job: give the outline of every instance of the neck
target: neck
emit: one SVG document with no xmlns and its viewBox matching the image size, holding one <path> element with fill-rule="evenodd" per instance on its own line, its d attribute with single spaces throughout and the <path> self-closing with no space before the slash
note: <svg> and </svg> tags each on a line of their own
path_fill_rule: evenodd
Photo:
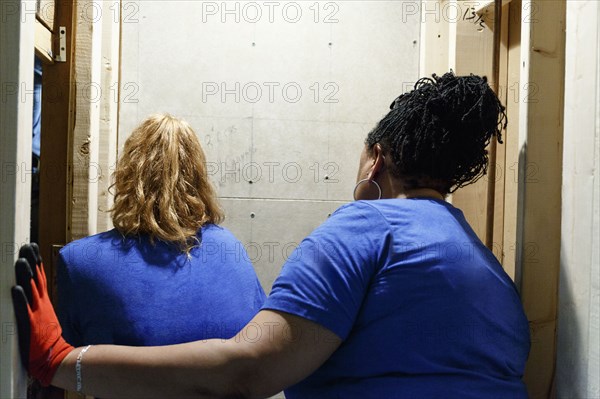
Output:
<svg viewBox="0 0 600 399">
<path fill-rule="evenodd" d="M 396 196 L 396 198 L 432 198 L 442 200 L 444 199 L 444 196 L 439 192 L 433 189 L 429 188 L 418 188 L 414 189 L 409 189 L 399 193 Z"/>
<path fill-rule="evenodd" d="M 440 200 L 444 200 L 444 195 L 435 189 L 430 187 L 426 187 L 407 189 L 404 181 L 392 175 L 386 171 L 384 171 L 378 175 L 377 180 L 381 187 L 383 193 L 382 198 L 431 198 Z"/>
</svg>

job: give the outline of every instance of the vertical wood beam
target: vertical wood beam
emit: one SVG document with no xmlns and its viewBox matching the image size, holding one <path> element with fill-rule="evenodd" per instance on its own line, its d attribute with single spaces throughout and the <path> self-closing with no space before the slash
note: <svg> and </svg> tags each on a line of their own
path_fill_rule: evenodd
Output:
<svg viewBox="0 0 600 399">
<path fill-rule="evenodd" d="M 67 61 L 44 65 L 42 79 L 41 158 L 39 208 L 39 245 L 47 275 L 51 284 L 50 293 L 55 299 L 55 288 L 53 284 L 55 273 L 53 246 L 66 244 L 68 235 L 67 226 L 67 217 L 69 206 L 69 201 L 67 196 L 68 176 L 67 164 L 69 141 L 74 121 L 74 111 L 73 107 L 74 89 L 72 82 L 72 67 L 74 52 L 74 38 L 76 34 L 73 23 L 73 1 L 61 1 L 56 4 L 55 25 L 67 27 L 66 38 Z"/>
<path fill-rule="evenodd" d="M 441 11 L 444 9 L 450 7 L 457 9 L 456 0 L 422 0 L 420 9 L 421 19 L 419 77 L 431 76 L 434 72 L 439 75 L 449 71 L 453 66 L 450 60 L 453 59 L 453 52 L 456 38 L 451 28 L 457 22 L 450 18 Z"/>
<path fill-rule="evenodd" d="M 497 141 L 495 137 L 492 137 L 488 150 L 489 164 L 488 170 L 487 189 L 486 231 L 485 242 L 487 247 L 492 250 L 494 249 L 494 227 L 496 195 L 497 149 Z M 497 95 L 499 94 L 500 80 L 501 56 L 500 52 L 502 35 L 502 0 L 494 0 L 494 16 L 493 37 L 492 60 L 492 71 L 491 84 L 492 88 Z"/>
<path fill-rule="evenodd" d="M 503 144 L 495 146 L 496 156 L 495 165 L 490 166 L 495 168 L 495 176 L 494 180 L 495 186 L 494 193 L 495 191 L 493 214 L 494 221 L 493 232 L 493 244 L 492 249 L 497 258 L 503 266 L 506 272 L 514 279 L 514 273 L 511 268 L 504 265 L 504 257 L 507 250 L 507 245 L 504 240 L 505 217 L 505 189 L 506 185 L 505 181 L 507 168 L 506 164 L 508 132 L 507 129 L 502 129 Z M 508 119 L 513 125 L 518 126 L 518 115 L 509 115 L 508 101 L 509 101 L 507 86 L 508 86 L 508 81 L 509 48 L 510 6 L 511 2 L 502 7 L 501 29 L 499 53 L 499 66 L 498 89 L 497 94 L 504 106 L 505 104 Z"/>
<path fill-rule="evenodd" d="M 27 379 L 23 371 L 18 353 L 17 332 L 11 297 L 11 287 L 15 284 L 14 267 L 20 245 L 29 240 L 30 220 L 30 201 L 32 170 L 32 122 L 35 14 L 35 1 L 25 1 L 3 0 L 0 4 L 0 166 L 1 173 L 0 186 L 0 324 L 1 331 L 0 358 L 0 398 L 20 398 L 25 396 Z"/>
<path fill-rule="evenodd" d="M 77 89 L 75 100 L 76 119 L 73 131 L 70 155 L 70 165 L 71 187 L 70 196 L 72 204 L 68 220 L 71 234 L 68 240 L 78 239 L 97 232 L 98 202 L 98 184 L 101 174 L 101 169 L 98 161 L 99 153 L 100 105 L 103 96 L 100 76 L 101 72 L 101 38 L 102 30 L 101 17 L 89 17 L 89 10 L 102 6 L 99 2 L 92 0 L 83 0 L 75 3 L 75 10 L 77 31 L 74 60 L 74 84 Z"/>
<path fill-rule="evenodd" d="M 516 256 L 517 232 L 518 178 L 519 148 L 519 111 L 521 98 L 520 91 L 521 87 L 520 78 L 521 64 L 520 60 L 521 46 L 521 0 L 513 0 L 509 5 L 508 20 L 508 54 L 507 77 L 504 95 L 508 118 L 508 125 L 504 137 L 504 145 L 498 147 L 503 147 L 504 152 L 503 185 L 503 220 L 502 239 L 503 243 L 502 250 L 502 263 L 505 270 L 515 281 L 520 280 L 516 268 L 517 261 Z M 500 237 L 500 231 L 496 231 L 495 236 Z"/>
<path fill-rule="evenodd" d="M 490 77 L 493 71 L 493 31 L 487 27 L 482 27 L 476 23 L 476 19 L 464 19 L 464 15 L 470 16 L 470 8 L 474 6 L 474 2 L 467 2 L 459 1 L 458 3 L 461 7 L 461 17 L 456 24 L 456 50 L 455 71 L 457 75 L 467 75 L 472 73 L 478 75 Z M 469 223 L 482 241 L 486 243 L 488 198 L 488 176 L 485 176 L 476 183 L 460 189 L 453 194 L 452 200 L 453 204 L 462 210 Z"/>
<path fill-rule="evenodd" d="M 102 2 L 103 11 L 102 16 L 102 33 L 101 54 L 102 58 L 101 69 L 101 80 L 102 96 L 100 100 L 99 149 L 98 161 L 100 174 L 98 185 L 98 210 L 97 231 L 105 231 L 112 228 L 112 220 L 107 212 L 113 205 L 113 196 L 108 192 L 111 181 L 111 175 L 117 160 L 117 152 L 119 93 L 120 49 L 120 23 L 118 2 Z"/>
<path fill-rule="evenodd" d="M 556 356 L 557 305 L 561 239 L 561 194 L 562 178 L 565 40 L 566 1 L 524 0 L 522 9 L 521 82 L 529 84 L 528 90 L 522 92 L 520 115 L 519 205 L 521 209 L 519 249 L 521 296 L 530 323 L 532 343 L 525 379 L 531 399 L 549 398 L 554 375 Z"/>
</svg>

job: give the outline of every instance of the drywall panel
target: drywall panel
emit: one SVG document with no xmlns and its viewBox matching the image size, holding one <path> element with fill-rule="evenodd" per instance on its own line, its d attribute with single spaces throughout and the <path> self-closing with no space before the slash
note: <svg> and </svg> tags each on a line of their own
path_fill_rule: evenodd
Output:
<svg viewBox="0 0 600 399">
<path fill-rule="evenodd" d="M 222 199 L 222 203 L 227 215 L 224 226 L 231 230 L 242 244 L 243 248 L 228 248 L 223 256 L 246 256 L 254 265 L 265 292 L 270 292 L 271 286 L 286 260 L 304 237 L 326 220 L 328 216 L 345 202 L 335 201 L 317 201 L 241 199 Z"/>
<path fill-rule="evenodd" d="M 327 200 L 326 184 L 319 175 L 328 160 L 328 132 L 333 124 L 327 122 L 272 120 L 256 120 L 254 124 L 255 131 L 254 144 L 255 150 L 254 154 L 255 170 L 250 172 L 256 177 L 261 176 L 252 187 L 252 198 L 283 198 L 290 199 L 297 198 Z"/>
<path fill-rule="evenodd" d="M 278 257 L 258 256 L 254 246 L 249 250 L 262 282 L 268 291 L 284 260 L 281 254 L 284 244 L 298 242 L 341 204 L 351 200 L 361 151 L 366 135 L 389 109 L 389 104 L 401 93 L 411 88 L 419 77 L 420 13 L 412 8 L 413 2 L 386 1 L 292 2 L 206 2 L 172 1 L 168 2 L 130 1 L 122 4 L 122 45 L 118 148 L 122 146 L 132 129 L 147 115 L 158 112 L 169 112 L 190 122 L 196 131 L 207 154 L 207 170 L 225 206 L 227 226 L 245 243 L 257 242 L 268 253 L 267 243 L 276 242 L 280 248 L 271 248 Z"/>
<path fill-rule="evenodd" d="M 254 35 L 246 39 L 253 50 L 252 55 L 254 62 L 250 68 L 252 73 L 247 80 L 241 80 L 243 100 L 253 103 L 253 117 L 264 119 L 289 121 L 304 120 L 325 122 L 331 120 L 331 108 L 338 104 L 341 96 L 338 76 L 330 69 L 334 56 L 333 31 L 339 27 L 339 19 L 344 17 L 344 7 L 335 6 L 324 14 L 324 3 L 311 7 L 311 3 L 302 3 L 282 2 L 282 11 L 281 17 L 273 16 L 273 23 L 256 23 Z M 331 12 L 333 16 L 331 23 L 323 23 Z M 287 11 L 282 12 L 287 5 Z"/>
<path fill-rule="evenodd" d="M 220 196 L 227 197 L 241 197 L 248 198 L 251 194 L 251 181 L 256 179 L 257 168 L 254 167 L 252 158 L 255 150 L 252 142 L 253 120 L 249 118 L 223 118 L 207 117 L 191 114 L 177 115 L 183 118 L 191 124 L 196 132 L 207 157 L 207 172 L 218 191 Z"/>
<path fill-rule="evenodd" d="M 331 125 L 329 130 L 328 153 L 328 157 L 329 161 L 318 165 L 319 170 L 317 175 L 313 172 L 313 176 L 317 176 L 319 180 L 326 187 L 326 198 L 332 200 L 349 201 L 353 199 L 353 192 L 357 177 L 359 160 L 356 155 L 362 151 L 367 133 L 375 127 L 375 123 L 370 123 L 366 122 L 360 123 L 347 122 L 345 123 L 338 123 Z M 347 157 L 343 157 L 336 154 L 347 154 Z"/>
<path fill-rule="evenodd" d="M 599 195 L 600 145 L 600 32 L 598 25 L 600 18 L 600 4 L 596 1 L 567 2 L 566 58 L 565 75 L 565 135 L 563 157 L 562 217 L 561 264 L 559 290 L 559 313 L 557 339 L 556 391 L 559 398 L 600 398 L 600 340 L 600 261 L 599 257 L 600 223 Z"/>
<path fill-rule="evenodd" d="M 360 123 L 375 119 L 380 119 L 389 109 L 390 103 L 399 95 L 412 88 L 419 77 L 419 58 L 420 20 L 419 16 L 408 13 L 406 7 L 412 2 L 400 1 L 351 1 L 338 3 L 340 8 L 339 23 L 333 25 L 331 62 L 332 80 L 339 88 L 339 92 L 333 97 L 340 101 L 331 105 L 331 119 L 335 121 L 354 122 Z"/>
</svg>

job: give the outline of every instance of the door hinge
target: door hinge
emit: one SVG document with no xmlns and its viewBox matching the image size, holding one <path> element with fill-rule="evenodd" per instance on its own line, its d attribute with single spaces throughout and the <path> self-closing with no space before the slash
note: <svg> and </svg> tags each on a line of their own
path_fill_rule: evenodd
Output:
<svg viewBox="0 0 600 399">
<path fill-rule="evenodd" d="M 55 55 L 54 60 L 56 62 L 65 62 L 67 61 L 66 40 L 66 36 L 67 30 L 65 26 L 60 26 L 58 32 L 58 50 Z"/>
</svg>

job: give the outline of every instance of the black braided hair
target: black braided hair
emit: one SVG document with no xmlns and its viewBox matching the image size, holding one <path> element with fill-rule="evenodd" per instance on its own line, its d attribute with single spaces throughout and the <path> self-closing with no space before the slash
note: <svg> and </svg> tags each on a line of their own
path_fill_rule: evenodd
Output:
<svg viewBox="0 0 600 399">
<path fill-rule="evenodd" d="M 384 152 L 390 154 L 393 160 L 393 174 L 403 179 L 407 188 L 431 187 L 447 194 L 476 181 L 487 173 L 488 155 L 486 148 L 494 136 L 502 144 L 501 129 L 506 127 L 507 119 L 504 107 L 487 82 L 487 78 L 474 75 L 466 76 L 456 76 L 452 71 L 440 77 L 434 74 L 431 78 L 423 78 L 417 81 L 412 91 L 401 95 L 390 105 L 390 111 L 368 135 L 365 142 L 370 150 L 376 143 L 380 143 Z"/>
</svg>

